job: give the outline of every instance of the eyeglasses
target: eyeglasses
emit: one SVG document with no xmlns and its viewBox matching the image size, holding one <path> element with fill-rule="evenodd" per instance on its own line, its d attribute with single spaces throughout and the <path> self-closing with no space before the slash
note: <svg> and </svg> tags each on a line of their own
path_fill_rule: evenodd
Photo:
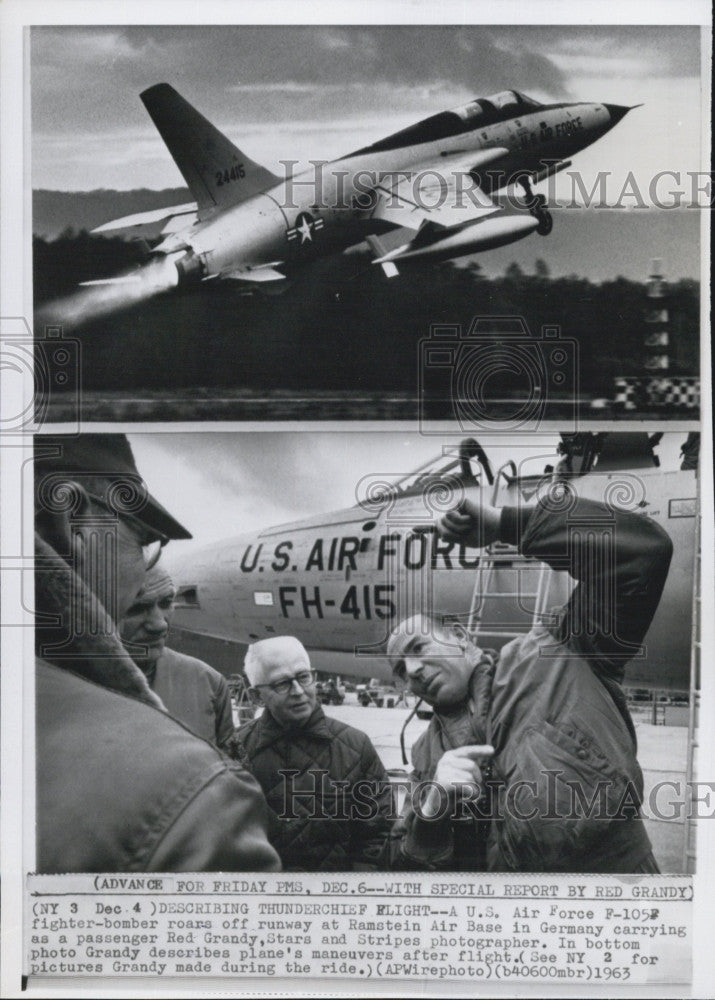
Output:
<svg viewBox="0 0 715 1000">
<path fill-rule="evenodd" d="M 163 548 L 169 541 L 168 536 L 160 535 L 150 529 L 134 515 L 129 512 L 119 512 L 112 510 L 102 497 L 88 492 L 87 494 L 90 498 L 112 514 L 118 524 L 129 528 L 134 538 L 141 545 L 145 571 L 149 570 L 155 566 L 159 559 Z"/>
<path fill-rule="evenodd" d="M 292 690 L 293 682 L 296 681 L 304 690 L 309 687 L 314 683 L 316 676 L 315 671 L 311 670 L 303 670 L 291 677 L 279 681 L 265 684 L 260 684 L 252 685 L 256 688 L 268 687 L 278 695 L 285 696 Z"/>
</svg>

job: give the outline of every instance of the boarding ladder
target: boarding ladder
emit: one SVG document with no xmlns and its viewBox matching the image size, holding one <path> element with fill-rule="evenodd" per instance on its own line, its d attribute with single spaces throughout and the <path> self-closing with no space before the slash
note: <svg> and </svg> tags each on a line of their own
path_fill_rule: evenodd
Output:
<svg viewBox="0 0 715 1000">
<path fill-rule="evenodd" d="M 233 713 L 235 725 L 239 728 L 252 719 L 254 715 L 255 707 L 251 700 L 248 690 L 249 685 L 245 677 L 240 674 L 232 674 L 228 679 L 229 692 L 232 700 Z"/>
<path fill-rule="evenodd" d="M 477 571 L 468 614 L 458 616 L 454 622 L 464 625 L 474 640 L 487 647 L 494 645 L 499 647 L 522 634 L 539 621 L 547 600 L 550 569 L 543 563 L 540 568 L 536 591 L 522 591 L 520 597 L 534 600 L 534 608 L 531 623 L 527 623 L 518 631 L 507 627 L 483 629 L 487 601 L 514 600 L 517 590 L 492 589 L 492 584 L 498 577 L 501 565 L 507 566 L 509 572 L 513 573 L 523 566 L 533 567 L 533 561 L 523 557 L 513 545 L 497 542 L 485 548 Z M 509 460 L 500 467 L 494 479 L 490 504 L 496 507 L 501 479 L 511 486 L 517 477 L 517 469 L 513 460 Z M 418 700 L 402 727 L 400 738 L 403 764 L 407 765 L 408 761 L 405 744 L 405 731 L 408 725 L 423 703 Z"/>
<path fill-rule="evenodd" d="M 517 574 L 521 567 L 534 568 L 533 561 L 521 555 L 515 546 L 496 541 L 485 549 L 477 571 L 471 600 L 467 626 L 470 633 L 483 646 L 495 645 L 500 646 L 526 632 L 529 628 L 541 623 L 546 607 L 552 570 L 544 563 L 539 567 L 536 588 L 532 590 L 519 590 L 519 601 L 534 601 L 531 620 L 519 630 L 494 625 L 485 627 L 487 616 L 485 611 L 488 602 L 513 600 L 516 594 L 515 590 L 493 589 L 493 583 L 499 583 L 500 567 L 507 564 L 511 573 Z M 496 506 L 502 478 L 509 486 L 517 479 L 517 469 L 513 460 L 508 460 L 499 469 L 494 477 L 491 505 Z"/>
<path fill-rule="evenodd" d="M 685 813 L 683 837 L 683 873 L 693 874 L 695 870 L 696 846 L 696 818 L 692 815 L 695 804 L 692 792 L 696 771 L 696 753 L 698 746 L 697 738 L 700 697 L 701 641 L 701 520 L 698 489 L 698 508 L 696 516 L 691 647 L 688 726 L 685 784 Z"/>
</svg>

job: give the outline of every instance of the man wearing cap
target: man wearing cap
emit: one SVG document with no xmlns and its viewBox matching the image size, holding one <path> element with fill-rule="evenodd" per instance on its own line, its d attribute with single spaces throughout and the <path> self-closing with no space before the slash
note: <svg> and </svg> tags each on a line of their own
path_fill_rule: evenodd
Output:
<svg viewBox="0 0 715 1000">
<path fill-rule="evenodd" d="M 278 870 L 280 861 L 266 837 L 267 809 L 256 780 L 172 718 L 121 644 L 115 624 L 125 614 L 166 542 L 192 536 L 147 492 L 124 434 L 87 434 L 76 437 L 36 436 L 35 450 L 36 572 L 35 585 L 37 666 L 36 671 L 36 871 L 43 872 Z"/>
<path fill-rule="evenodd" d="M 496 508 L 465 501 L 438 522 L 439 536 L 450 542 L 480 548 L 501 540 L 557 570 L 567 570 L 577 583 L 569 599 L 552 620 L 509 642 L 498 654 L 480 649 L 464 631 L 425 614 L 403 620 L 392 632 L 387 648 L 396 678 L 434 708 L 433 720 L 413 748 L 415 780 L 407 811 L 394 831 L 399 845 L 394 866 L 474 870 L 627 873 L 656 873 L 658 869 L 640 813 L 644 781 L 637 761 L 635 731 L 621 685 L 627 661 L 638 652 L 659 603 L 670 564 L 673 546 L 665 531 L 647 517 L 576 497 L 565 489 L 530 508 Z"/>
<path fill-rule="evenodd" d="M 169 713 L 189 727 L 193 732 L 221 748 L 227 744 L 234 732 L 230 694 L 227 682 L 221 674 L 203 661 L 168 648 L 166 642 L 174 606 L 175 588 L 167 571 L 159 563 L 147 571 L 142 588 L 120 622 L 119 633 L 125 648 L 147 679 L 151 688 L 161 699 Z"/>
<path fill-rule="evenodd" d="M 271 837 L 286 871 L 336 871 L 382 866 L 390 828 L 392 793 L 389 779 L 367 734 L 324 714 L 317 697 L 315 679 L 306 650 L 296 638 L 289 636 L 261 640 L 249 646 L 244 665 L 252 696 L 265 707 L 261 716 L 237 731 L 237 752 L 260 782 L 268 802 L 278 819 Z"/>
</svg>

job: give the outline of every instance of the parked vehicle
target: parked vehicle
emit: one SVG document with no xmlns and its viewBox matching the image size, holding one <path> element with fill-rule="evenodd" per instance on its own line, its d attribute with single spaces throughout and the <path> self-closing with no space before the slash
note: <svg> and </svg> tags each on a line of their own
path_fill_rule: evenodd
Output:
<svg viewBox="0 0 715 1000">
<path fill-rule="evenodd" d="M 403 700 L 403 693 L 392 685 L 382 683 L 376 679 L 372 679 L 367 685 L 361 684 L 356 687 L 359 704 L 365 707 L 372 705 L 379 707 L 393 707 Z"/>
<path fill-rule="evenodd" d="M 318 681 L 316 684 L 316 690 L 319 699 L 322 704 L 342 705 L 345 699 L 345 689 L 336 682 L 334 678 L 330 678 L 326 681 Z"/>
</svg>

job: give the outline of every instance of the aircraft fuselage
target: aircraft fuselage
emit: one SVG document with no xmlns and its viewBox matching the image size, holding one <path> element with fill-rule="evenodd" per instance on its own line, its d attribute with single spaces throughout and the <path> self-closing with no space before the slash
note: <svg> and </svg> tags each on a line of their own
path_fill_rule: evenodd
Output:
<svg viewBox="0 0 715 1000">
<path fill-rule="evenodd" d="M 512 118 L 435 139 L 400 145 L 398 136 L 386 140 L 330 163 L 320 161 L 313 169 L 290 176 L 272 188 L 195 224 L 183 238 L 198 260 L 202 277 L 226 274 L 244 266 L 254 267 L 280 261 L 297 265 L 341 251 L 371 235 L 395 227 L 372 217 L 369 192 L 376 178 L 394 176 L 405 170 L 414 173 L 422 163 L 433 173 L 435 162 L 443 161 L 447 170 L 450 158 L 500 147 L 507 151 L 493 170 L 477 171 L 476 180 L 480 188 L 489 194 L 502 189 L 521 172 L 538 176 L 547 164 L 566 160 L 605 134 L 622 116 L 625 110 L 596 102 L 544 106 Z M 475 195 L 475 183 L 466 174 L 462 195 L 466 205 Z M 224 183 L 233 183 L 228 172 Z"/>
<path fill-rule="evenodd" d="M 500 542 L 485 553 L 441 540 L 432 529 L 436 515 L 427 480 L 411 490 L 397 492 L 382 503 L 357 506 L 225 541 L 173 561 L 172 572 L 178 591 L 175 623 L 191 633 L 244 644 L 274 635 L 294 635 L 308 648 L 314 667 L 352 676 L 390 677 L 384 651 L 390 625 L 422 608 L 473 622 L 478 615 L 480 644 L 495 649 L 531 628 L 535 614 L 544 614 L 567 601 L 573 582 L 566 572 L 555 573 Z M 689 682 L 696 482 L 694 471 L 651 469 L 591 473 L 569 481 L 579 495 L 600 501 L 621 497 L 629 508 L 651 517 L 665 528 L 674 543 L 674 553 L 663 597 L 644 644 L 644 652 L 627 666 L 627 682 L 637 686 L 687 689 Z M 494 488 L 459 476 L 456 488 L 460 495 L 500 506 L 532 503 L 545 480 L 537 475 L 509 482 L 499 477 Z"/>
</svg>

